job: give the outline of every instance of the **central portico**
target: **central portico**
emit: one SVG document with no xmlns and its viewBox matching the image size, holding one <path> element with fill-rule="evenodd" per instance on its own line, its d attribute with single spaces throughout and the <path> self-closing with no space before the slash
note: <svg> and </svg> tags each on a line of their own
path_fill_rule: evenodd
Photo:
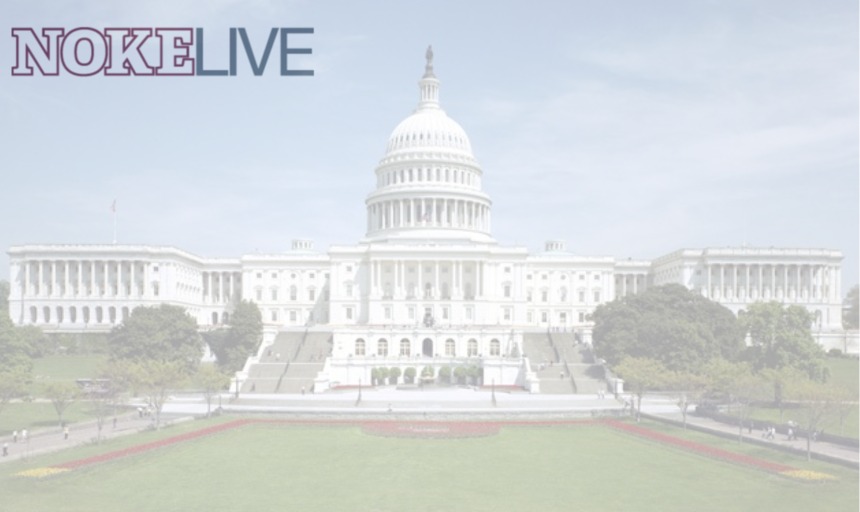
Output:
<svg viewBox="0 0 860 512">
<path fill-rule="evenodd" d="M 384 155 L 375 171 L 376 189 L 367 196 L 367 233 L 357 246 L 331 248 L 332 278 L 329 325 L 332 329 L 332 354 L 314 386 L 322 390 L 329 386 L 370 382 L 373 367 L 431 367 L 437 372 L 443 366 L 473 365 L 482 369 L 483 381 L 504 385 L 526 385 L 522 353 L 522 332 L 513 327 L 515 317 L 524 315 L 524 301 L 514 301 L 513 284 L 519 281 L 528 255 L 526 248 L 501 248 L 491 236 L 491 198 L 481 190 L 483 174 L 464 129 L 441 109 L 439 98 L 440 83 L 434 73 L 432 49 L 427 48 L 425 72 L 419 83 L 419 101 L 416 110 L 396 127 L 389 138 Z"/>
</svg>

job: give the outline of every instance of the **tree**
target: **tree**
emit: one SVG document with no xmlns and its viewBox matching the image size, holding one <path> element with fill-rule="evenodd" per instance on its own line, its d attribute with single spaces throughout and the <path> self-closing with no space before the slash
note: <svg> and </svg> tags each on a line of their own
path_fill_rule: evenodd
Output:
<svg viewBox="0 0 860 512">
<path fill-rule="evenodd" d="M 860 328 L 860 286 L 854 285 L 847 294 L 843 306 L 843 327 L 846 329 L 856 329 Z"/>
<path fill-rule="evenodd" d="M 10 401 L 17 398 L 23 397 L 27 395 L 28 387 L 30 380 L 30 374 L 19 367 L 19 369 L 0 371 L 0 413 Z"/>
<path fill-rule="evenodd" d="M 189 375 L 198 367 L 203 354 L 202 338 L 198 332 L 196 321 L 181 307 L 163 304 L 157 307 L 136 307 L 123 323 L 112 330 L 108 340 L 110 357 L 114 360 L 178 362 Z"/>
<path fill-rule="evenodd" d="M 417 372 L 416 368 L 412 367 L 407 367 L 404 372 L 404 376 L 405 382 L 410 384 L 414 383 L 415 377 L 417 373 Z"/>
<path fill-rule="evenodd" d="M 637 399 L 636 409 L 637 417 L 641 412 L 641 406 L 642 396 L 648 391 L 652 391 L 664 386 L 668 383 L 668 372 L 664 365 L 658 360 L 646 358 L 629 357 L 613 367 L 614 372 L 622 377 L 625 381 L 625 385 Z"/>
<path fill-rule="evenodd" d="M 731 311 L 717 303 L 704 298 L 680 285 L 667 285 L 649 289 L 644 293 L 627 297 L 599 306 L 593 316 L 595 324 L 593 335 L 595 353 L 612 365 L 618 364 L 627 357 L 658 359 L 667 369 L 674 371 L 697 369 L 711 359 L 718 357 L 735 360 L 743 350 L 743 332 Z"/>
<path fill-rule="evenodd" d="M 749 424 L 753 403 L 766 398 L 769 383 L 760 376 L 754 373 L 748 363 L 726 361 L 722 359 L 714 359 L 703 369 L 710 391 L 723 394 L 727 397 L 727 401 L 734 409 L 738 427 L 738 442 L 741 443 L 743 439 L 743 428 L 745 424 Z"/>
<path fill-rule="evenodd" d="M 230 382 L 230 376 L 224 373 L 217 367 L 211 364 L 202 364 L 195 376 L 195 382 L 202 390 L 207 403 L 207 418 L 211 413 L 211 404 L 213 396 L 218 392 L 224 389 Z"/>
<path fill-rule="evenodd" d="M 242 300 L 236 307 L 230 319 L 230 324 L 228 328 L 207 333 L 206 340 L 217 359 L 220 367 L 230 372 L 241 370 L 249 356 L 256 353 L 262 339 L 262 332 L 263 326 L 261 313 L 256 303 L 250 301 Z"/>
<path fill-rule="evenodd" d="M 169 391 L 176 388 L 184 382 L 187 376 L 187 367 L 184 361 L 177 361 L 169 362 L 152 359 L 147 359 L 134 364 L 137 368 L 132 372 L 140 389 L 146 394 L 155 412 L 155 429 L 160 428 L 160 415 L 164 404 L 168 398 Z"/>
<path fill-rule="evenodd" d="M 43 393 L 46 398 L 50 400 L 58 416 L 59 424 L 60 428 L 64 426 L 63 415 L 69 406 L 77 400 L 80 395 L 80 390 L 75 384 L 64 382 L 49 382 L 44 386 Z"/>
<path fill-rule="evenodd" d="M 98 373 L 99 379 L 98 384 L 85 393 L 85 397 L 90 406 L 91 413 L 96 418 L 97 432 L 97 440 L 101 443 L 103 429 L 106 418 L 111 415 L 116 415 L 116 409 L 122 394 L 128 387 L 132 379 L 128 373 L 129 364 L 102 365 Z"/>
<path fill-rule="evenodd" d="M 811 333 L 812 315 L 804 307 L 793 305 L 786 307 L 777 302 L 751 304 L 746 313 L 742 315 L 741 323 L 749 335 L 751 345 L 746 351 L 745 358 L 750 361 L 756 371 L 768 368 L 775 369 L 790 367 L 802 370 L 812 379 L 823 381 L 827 379 L 829 372 L 824 360 L 825 353 L 814 340 Z"/>
<path fill-rule="evenodd" d="M 803 379 L 791 383 L 788 392 L 792 398 L 800 402 L 803 406 L 796 411 L 800 416 L 800 425 L 806 430 L 807 436 L 806 446 L 807 450 L 807 460 L 811 460 L 811 450 L 812 434 L 820 429 L 828 416 L 832 413 L 837 412 L 840 403 L 844 401 L 844 390 L 839 389 L 834 386 L 807 379 Z"/>
<path fill-rule="evenodd" d="M 783 416 L 785 402 L 784 397 L 786 387 L 795 381 L 808 378 L 805 372 L 793 367 L 784 367 L 779 369 L 769 368 L 765 368 L 759 372 L 763 379 L 773 384 L 773 403 L 779 410 L 781 420 Z"/>
<path fill-rule="evenodd" d="M 22 336 L 22 331 L 13 325 L 11 320 L 8 316 L 0 315 L 0 372 L 19 371 L 29 372 L 32 368 L 32 361 L 26 336 Z"/>
<path fill-rule="evenodd" d="M 678 395 L 678 400 L 677 405 L 682 413 L 683 423 L 683 427 L 686 431 L 687 423 L 687 416 L 689 408 L 693 403 L 698 404 L 703 396 L 707 388 L 707 381 L 706 377 L 700 374 L 689 372 L 677 372 L 667 376 L 667 385 L 673 389 Z"/>
<path fill-rule="evenodd" d="M 10 292 L 10 283 L 5 280 L 0 280 L 0 315 L 7 317 L 9 316 L 9 304 L 8 300 Z"/>
</svg>

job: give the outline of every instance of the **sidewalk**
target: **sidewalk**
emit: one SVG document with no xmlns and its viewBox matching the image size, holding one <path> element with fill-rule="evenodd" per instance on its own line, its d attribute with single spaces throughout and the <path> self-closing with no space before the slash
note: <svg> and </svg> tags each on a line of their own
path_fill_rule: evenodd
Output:
<svg viewBox="0 0 860 512">
<path fill-rule="evenodd" d="M 0 437 L 0 445 L 8 442 L 9 454 L 5 457 L 0 457 L 0 464 L 14 461 L 18 461 L 42 454 L 50 453 L 77 446 L 92 444 L 98 439 L 98 431 L 97 422 L 93 420 L 84 422 L 69 424 L 69 438 L 65 440 L 62 428 L 54 427 L 29 432 L 27 441 L 22 440 L 20 430 L 17 443 L 14 442 L 12 436 L 6 436 Z M 137 412 L 118 414 L 115 429 L 113 422 L 113 416 L 106 418 L 103 425 L 101 436 L 103 440 L 111 439 L 140 432 L 149 428 L 153 423 L 153 417 L 149 416 L 140 417 Z M 162 414 L 161 421 L 162 425 L 166 425 L 176 421 L 178 416 Z"/>
<path fill-rule="evenodd" d="M 793 440 L 788 440 L 786 434 L 777 434 L 774 439 L 769 440 L 764 438 L 761 430 L 754 429 L 751 434 L 747 428 L 742 428 L 742 434 L 743 442 L 767 447 L 791 453 L 806 458 L 807 440 L 804 436 Z M 860 470 L 860 450 L 847 446 L 821 441 L 811 443 L 810 450 L 814 458 L 836 462 Z M 687 427 L 708 432 L 728 438 L 738 439 L 738 427 L 717 421 L 708 417 L 698 416 L 688 413 L 687 418 Z M 649 414 L 648 416 L 657 419 L 671 420 L 680 424 L 684 419 L 679 411 L 674 413 Z"/>
</svg>

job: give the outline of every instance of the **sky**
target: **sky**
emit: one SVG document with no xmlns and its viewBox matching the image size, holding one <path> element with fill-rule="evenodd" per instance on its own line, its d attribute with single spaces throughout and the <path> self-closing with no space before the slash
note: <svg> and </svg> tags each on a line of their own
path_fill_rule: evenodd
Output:
<svg viewBox="0 0 860 512">
<path fill-rule="evenodd" d="M 681 248 L 754 246 L 829 248 L 843 251 L 843 293 L 857 282 L 860 206 L 858 176 L 858 6 L 856 1 L 497 1 L 331 1 L 221 0 L 209 1 L 5 0 L 0 13 L 0 248 L 37 243 L 112 243 L 115 200 L 118 243 L 174 246 L 201 256 L 226 257 L 288 251 L 293 238 L 313 239 L 317 250 L 359 242 L 365 232 L 365 197 L 374 189 L 374 171 L 393 128 L 416 108 L 426 46 L 433 44 L 442 108 L 465 128 L 484 173 L 483 187 L 493 200 L 493 236 L 503 245 L 542 250 L 544 241 L 561 238 L 575 255 L 651 259 Z M 226 66 L 229 27 L 244 27 L 254 47 L 261 47 L 272 27 L 313 27 L 314 34 L 291 38 L 291 46 L 312 48 L 312 55 L 290 56 L 290 67 L 315 70 L 312 77 L 279 76 L 276 53 L 263 76 L 253 76 L 241 53 L 236 77 L 12 77 L 15 54 L 12 27 L 203 27 L 207 68 Z M 0 255 L 0 280 L 9 278 L 8 255 Z"/>
</svg>

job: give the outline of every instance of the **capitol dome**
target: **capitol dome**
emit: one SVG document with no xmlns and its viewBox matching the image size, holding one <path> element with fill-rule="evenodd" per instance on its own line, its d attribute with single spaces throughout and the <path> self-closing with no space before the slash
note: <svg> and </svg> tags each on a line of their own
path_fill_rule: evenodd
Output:
<svg viewBox="0 0 860 512">
<path fill-rule="evenodd" d="M 435 108 L 429 107 L 420 107 L 411 115 L 402 121 L 394 130 L 389 138 L 386 150 L 387 155 L 401 151 L 412 151 L 418 149 L 434 151 L 457 151 L 472 156 L 471 146 L 467 135 L 461 126 L 447 115 L 437 104 Z"/>
<path fill-rule="evenodd" d="M 433 70 L 433 49 L 427 48 L 425 72 L 419 83 L 419 104 L 412 114 L 398 124 L 389 137 L 385 153 L 375 170 L 377 187 L 367 198 L 367 239 L 374 242 L 405 241 L 462 243 L 467 242 L 495 243 L 490 235 L 490 219 L 491 201 L 481 188 L 483 172 L 472 153 L 470 141 L 464 129 L 441 109 L 439 101 L 439 82 Z"/>
</svg>

